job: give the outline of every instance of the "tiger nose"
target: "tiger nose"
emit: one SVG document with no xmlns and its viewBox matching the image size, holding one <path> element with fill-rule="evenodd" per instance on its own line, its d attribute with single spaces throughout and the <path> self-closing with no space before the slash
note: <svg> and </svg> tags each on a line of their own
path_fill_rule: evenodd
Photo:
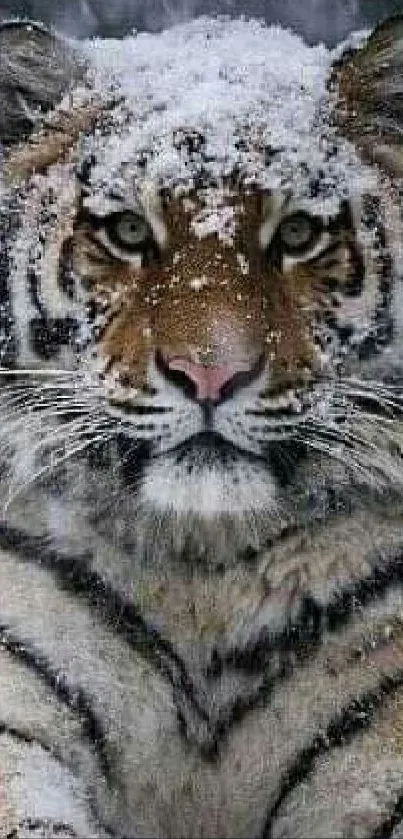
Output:
<svg viewBox="0 0 403 839">
<path fill-rule="evenodd" d="M 174 356 L 165 360 L 165 369 L 167 376 L 183 389 L 188 391 L 193 398 L 199 402 L 217 404 L 225 397 L 229 396 L 237 389 L 247 384 L 254 377 L 256 365 L 246 361 L 236 361 L 218 364 L 212 364 L 206 365 L 192 360 L 186 357 Z"/>
</svg>

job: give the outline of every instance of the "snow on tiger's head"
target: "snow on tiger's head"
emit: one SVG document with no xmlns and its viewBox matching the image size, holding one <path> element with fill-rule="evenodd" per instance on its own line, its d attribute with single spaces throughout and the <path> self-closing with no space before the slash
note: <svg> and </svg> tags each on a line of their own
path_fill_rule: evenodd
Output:
<svg viewBox="0 0 403 839">
<path fill-rule="evenodd" d="M 86 62 L 85 82 L 71 90 L 29 140 L 7 152 L 5 176 L 14 185 L 5 189 L 5 214 L 11 221 L 7 236 L 7 285 L 10 293 L 4 305 L 12 327 L 4 330 L 3 363 L 43 366 L 76 366 L 101 405 L 128 435 L 148 445 L 152 454 L 173 459 L 183 451 L 199 471 L 220 451 L 219 463 L 268 458 L 280 444 L 295 441 L 292 467 L 312 440 L 312 430 L 327 422 L 339 446 L 346 443 L 337 430 L 342 421 L 357 422 L 357 405 L 352 398 L 351 375 L 361 375 L 392 347 L 396 328 L 393 310 L 393 262 L 387 235 L 395 223 L 393 202 L 385 202 L 382 176 L 374 165 L 363 164 L 355 144 L 341 138 L 332 122 L 328 84 L 333 56 L 322 46 L 311 48 L 289 32 L 253 21 L 203 18 L 156 35 L 144 34 L 118 41 L 93 41 L 83 45 Z M 265 505 L 272 490 L 262 478 L 260 459 L 254 505 Z M 329 436 L 318 442 L 329 448 Z"/>
</svg>

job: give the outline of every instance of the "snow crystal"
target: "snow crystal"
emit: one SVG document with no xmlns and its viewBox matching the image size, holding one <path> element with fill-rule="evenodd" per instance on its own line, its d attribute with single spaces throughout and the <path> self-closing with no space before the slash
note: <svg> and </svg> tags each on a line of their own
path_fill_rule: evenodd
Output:
<svg viewBox="0 0 403 839">
<path fill-rule="evenodd" d="M 228 196 L 223 190 L 203 190 L 203 197 L 205 204 L 204 208 L 192 218 L 192 228 L 198 238 L 202 238 L 218 230 L 220 240 L 228 244 L 232 244 L 234 237 L 236 228 L 235 221 L 235 211 L 234 207 L 227 203 Z"/>
<path fill-rule="evenodd" d="M 249 262 L 246 258 L 244 254 L 238 252 L 236 256 L 239 267 L 243 275 L 247 275 L 249 272 Z"/>
<path fill-rule="evenodd" d="M 221 177 L 238 167 L 252 179 L 265 180 L 271 170 L 270 180 L 281 179 L 280 173 L 267 165 L 267 156 L 287 153 L 288 163 L 295 175 L 296 163 L 312 157 L 312 134 L 318 107 L 325 94 L 331 54 L 324 46 L 308 47 L 299 36 L 275 26 L 269 27 L 257 21 L 200 18 L 158 34 L 142 33 L 120 40 L 94 40 L 86 43 L 86 49 L 94 69 L 96 87 L 103 92 L 115 86 L 133 113 L 128 125 L 122 117 L 122 128 L 119 144 L 113 136 L 107 143 L 102 137 L 103 160 L 97 170 L 99 180 L 119 175 L 123 163 L 134 162 L 140 153 L 147 158 L 147 172 L 169 182 L 190 182 L 201 160 L 212 176 Z M 200 139 L 191 150 L 185 145 L 188 131 Z"/>
<path fill-rule="evenodd" d="M 189 282 L 190 287 L 195 291 L 200 291 L 205 287 L 209 285 L 209 278 L 205 275 L 200 275 L 202 276 L 197 276 L 191 279 Z"/>
<path fill-rule="evenodd" d="M 309 46 L 290 31 L 254 20 L 203 17 L 156 34 L 143 32 L 121 40 L 93 40 L 84 43 L 93 71 L 95 87 L 106 97 L 112 92 L 123 104 L 115 111 L 116 125 L 108 138 L 101 132 L 89 141 L 88 152 L 95 155 L 97 163 L 90 174 L 94 187 L 117 188 L 134 192 L 144 170 L 150 182 L 167 185 L 186 196 L 202 179 L 215 187 L 203 193 L 204 211 L 194 223 L 201 237 L 214 230 L 225 239 L 231 239 L 233 228 L 230 201 L 217 205 L 217 186 L 229 174 L 238 172 L 245 183 L 282 191 L 292 188 L 294 196 L 309 199 L 311 182 L 320 172 L 322 212 L 332 215 L 338 211 L 340 198 L 350 194 L 358 178 L 361 185 L 365 169 L 352 145 L 337 138 L 337 155 L 333 151 L 336 136 L 329 124 L 327 83 L 333 59 L 341 50 L 331 52 L 323 45 Z M 356 37 L 357 45 L 363 41 L 364 33 Z"/>
</svg>

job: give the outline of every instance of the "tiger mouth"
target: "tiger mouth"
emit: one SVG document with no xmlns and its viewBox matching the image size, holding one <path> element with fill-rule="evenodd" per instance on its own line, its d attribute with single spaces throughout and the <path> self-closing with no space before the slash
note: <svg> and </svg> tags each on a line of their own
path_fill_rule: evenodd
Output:
<svg viewBox="0 0 403 839">
<path fill-rule="evenodd" d="M 158 406 L 135 406 L 127 403 L 112 406 L 112 415 L 119 418 L 119 434 L 146 442 L 153 457 L 159 457 L 168 452 L 180 451 L 188 447 L 197 447 L 202 451 L 221 449 L 226 446 L 239 453 L 248 453 L 256 450 L 236 443 L 226 432 L 220 429 L 220 420 L 214 403 L 206 402 L 198 406 L 200 414 L 197 429 L 185 431 L 183 439 L 173 443 L 162 450 L 158 449 L 162 438 L 168 439 L 170 435 L 170 419 L 173 415 L 175 408 Z M 254 423 L 266 421 L 267 445 L 261 444 L 262 454 L 257 454 L 258 459 L 263 458 L 265 449 L 273 442 L 290 441 L 307 419 L 310 412 L 309 406 L 305 405 L 298 412 L 291 406 L 275 409 L 270 407 L 245 409 L 245 414 L 253 437 Z"/>
<path fill-rule="evenodd" d="M 216 467 L 218 463 L 224 466 L 240 457 L 260 462 L 266 459 L 264 454 L 259 455 L 239 446 L 227 438 L 218 431 L 205 429 L 192 435 L 185 440 L 172 447 L 168 453 L 175 456 L 177 463 L 190 459 L 197 461 L 198 465 L 205 467 L 210 463 Z M 156 452 L 154 456 L 161 459 L 167 452 L 160 453 Z"/>
<path fill-rule="evenodd" d="M 129 403 L 109 405 L 110 413 L 117 424 L 115 432 L 137 447 L 144 447 L 155 462 L 167 455 L 172 456 L 180 462 L 187 458 L 204 464 L 244 459 L 264 463 L 273 449 L 296 447 L 304 435 L 304 426 L 312 420 L 315 407 L 309 399 L 298 400 L 298 411 L 295 405 L 283 403 L 281 407 L 268 404 L 234 405 L 233 412 L 228 403 L 218 406 L 207 401 L 196 405 L 195 401 L 189 401 L 188 414 L 183 429 L 178 421 L 178 411 L 175 405 L 149 405 Z"/>
<path fill-rule="evenodd" d="M 235 475 L 244 469 L 253 470 L 256 475 L 265 475 L 267 479 L 275 480 L 279 487 L 285 488 L 292 483 L 295 471 L 307 455 L 307 447 L 302 443 L 293 437 L 268 441 L 260 453 L 240 446 L 228 439 L 218 432 L 204 430 L 190 437 L 168 451 L 161 453 L 150 453 L 150 459 L 156 463 L 166 461 L 171 464 L 170 468 L 179 469 L 179 474 L 189 479 L 205 481 L 206 474 L 221 474 L 225 480 L 233 481 Z"/>
</svg>

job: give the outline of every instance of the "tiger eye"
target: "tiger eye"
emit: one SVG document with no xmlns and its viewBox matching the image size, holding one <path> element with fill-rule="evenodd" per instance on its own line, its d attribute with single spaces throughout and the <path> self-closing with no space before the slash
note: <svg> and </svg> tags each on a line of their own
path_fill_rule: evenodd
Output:
<svg viewBox="0 0 403 839">
<path fill-rule="evenodd" d="M 284 219 L 279 228 L 279 237 L 284 250 L 290 253 L 295 253 L 302 252 L 312 245 L 319 231 L 318 225 L 307 213 L 301 212 L 297 212 Z"/>
<path fill-rule="evenodd" d="M 110 238 L 114 244 L 125 250 L 138 250 L 144 245 L 148 238 L 149 234 L 149 229 L 147 223 L 143 217 L 131 211 L 126 211 L 121 213 L 112 215 L 107 223 L 107 231 Z"/>
</svg>

